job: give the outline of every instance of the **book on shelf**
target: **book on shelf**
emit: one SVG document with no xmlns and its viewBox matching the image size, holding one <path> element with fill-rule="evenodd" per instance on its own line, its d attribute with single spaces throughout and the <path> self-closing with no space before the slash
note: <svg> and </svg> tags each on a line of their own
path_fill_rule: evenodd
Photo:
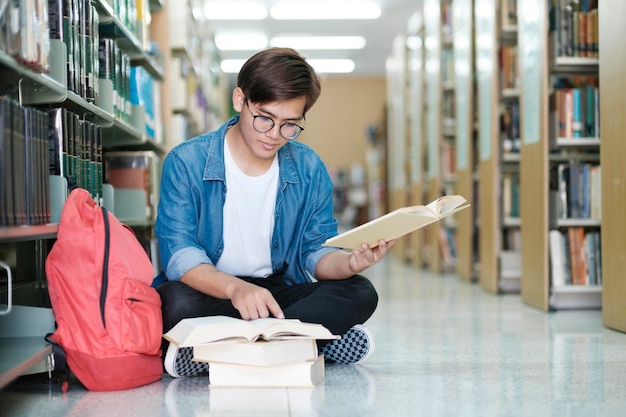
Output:
<svg viewBox="0 0 626 417">
<path fill-rule="evenodd" d="M 274 340 L 300 338 L 321 339 L 339 339 L 321 324 L 309 323 L 294 319 L 261 318 L 254 320 L 245 320 L 224 316 L 209 316 L 183 319 L 164 335 L 165 339 L 182 347 L 191 346 L 218 341 L 233 340 L 248 341 L 252 342 L 260 339 L 265 340 Z"/>
<path fill-rule="evenodd" d="M 272 341 L 258 340 L 253 342 L 241 341 L 213 342 L 193 346 L 193 355 L 194 361 L 214 363 L 228 363 L 255 366 L 277 366 L 314 360 L 318 357 L 318 352 L 316 339 L 310 338 L 292 338 L 294 339 L 271 340 Z"/>
<path fill-rule="evenodd" d="M 305 361 L 279 366 L 251 366 L 238 364 L 222 363 L 209 363 L 209 388 L 232 387 L 252 387 L 257 388 L 261 387 L 276 388 L 282 387 L 299 388 L 312 388 L 324 379 L 324 355 L 319 355 L 315 360 Z"/>
<path fill-rule="evenodd" d="M 364 242 L 371 247 L 377 246 L 380 240 L 388 241 L 399 238 L 416 230 L 436 222 L 470 206 L 465 198 L 459 195 L 446 195 L 439 198 L 426 205 L 419 205 L 400 208 L 345 232 L 327 240 L 323 245 L 348 249 L 359 249 Z"/>
<path fill-rule="evenodd" d="M 573 285 L 582 286 L 597 286 L 602 284 L 600 234 L 599 230 L 586 230 L 582 227 L 570 227 L 563 231 L 553 229 L 549 233 L 550 267 L 552 286 L 556 288 Z"/>
<path fill-rule="evenodd" d="M 161 160 L 157 154 L 153 151 L 113 151 L 115 152 L 104 152 L 104 181 L 116 188 L 129 189 L 140 189 L 145 191 L 146 200 L 145 205 L 146 218 L 151 219 L 156 219 L 156 208 L 159 200 L 160 166 Z"/>
</svg>

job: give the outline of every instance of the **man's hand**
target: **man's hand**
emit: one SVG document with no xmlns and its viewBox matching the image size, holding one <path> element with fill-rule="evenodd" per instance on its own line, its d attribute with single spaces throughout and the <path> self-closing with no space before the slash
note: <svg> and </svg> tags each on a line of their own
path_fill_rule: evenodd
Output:
<svg viewBox="0 0 626 417">
<path fill-rule="evenodd" d="M 238 280 L 239 282 L 234 283 L 227 294 L 233 305 L 239 312 L 241 316 L 244 320 L 251 320 L 259 318 L 266 318 L 272 316 L 278 318 L 284 318 L 284 315 L 279 305 L 272 295 L 269 290 L 255 285 L 242 280 Z"/>
<path fill-rule="evenodd" d="M 375 248 L 371 248 L 366 244 L 362 244 L 362 249 L 349 252 L 338 250 L 330 252 L 323 256 L 317 264 L 315 273 L 317 279 L 324 280 L 345 279 L 362 272 L 382 260 L 387 252 L 397 241 L 397 239 L 389 241 L 380 240 Z"/>
<path fill-rule="evenodd" d="M 284 315 L 278 303 L 267 289 L 255 285 L 236 277 L 217 270 L 214 266 L 206 264 L 202 264 L 189 271 L 181 277 L 181 281 L 198 291 L 217 298 L 230 300 L 233 305 L 239 312 L 242 318 L 246 320 L 250 320 L 260 318 L 266 318 L 272 316 L 276 318 L 284 318 Z"/>
<path fill-rule="evenodd" d="M 352 250 L 352 253 L 349 259 L 349 265 L 351 270 L 356 274 L 357 274 L 372 266 L 382 260 L 387 252 L 397 241 L 398 239 L 387 242 L 382 240 L 379 241 L 377 246 L 371 249 L 366 243 L 362 244 L 361 250 Z"/>
</svg>

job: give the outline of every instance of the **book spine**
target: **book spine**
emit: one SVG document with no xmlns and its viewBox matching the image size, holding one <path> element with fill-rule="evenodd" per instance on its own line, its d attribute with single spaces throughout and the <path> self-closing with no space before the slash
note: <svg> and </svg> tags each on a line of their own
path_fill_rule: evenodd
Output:
<svg viewBox="0 0 626 417">
<path fill-rule="evenodd" d="M 571 125 L 572 137 L 578 138 L 582 137 L 582 119 L 581 121 L 582 113 L 582 109 L 581 88 L 574 88 L 571 90 L 572 102 L 572 121 Z"/>
</svg>

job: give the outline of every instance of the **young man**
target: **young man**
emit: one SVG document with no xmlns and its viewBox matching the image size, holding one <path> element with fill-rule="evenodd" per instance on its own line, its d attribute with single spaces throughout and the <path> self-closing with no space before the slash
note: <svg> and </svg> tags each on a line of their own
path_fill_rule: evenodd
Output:
<svg viewBox="0 0 626 417">
<path fill-rule="evenodd" d="M 305 115 L 319 97 L 321 82 L 312 67 L 294 49 L 272 48 L 255 54 L 242 67 L 232 97 L 234 109 L 239 113 L 217 130 L 198 136 L 174 148 L 165 159 L 162 172 L 161 194 L 155 231 L 159 242 L 163 271 L 154 282 L 161 297 L 165 333 L 183 318 L 217 315 L 238 317 L 248 320 L 264 317 L 296 318 L 306 322 L 320 323 L 343 338 L 319 346 L 327 361 L 341 363 L 359 363 L 370 354 L 374 347 L 371 333 L 362 325 L 373 313 L 379 300 L 371 283 L 359 273 L 381 260 L 393 242 L 382 242 L 372 250 L 365 244 L 362 249 L 350 252 L 321 246 L 327 239 L 337 234 L 337 223 L 333 216 L 333 184 L 323 162 L 311 148 L 295 140 L 304 128 Z M 207 365 L 191 362 L 191 348 L 178 348 L 172 344 L 166 349 L 165 368 L 171 376 L 195 375 L 208 369 Z"/>
</svg>

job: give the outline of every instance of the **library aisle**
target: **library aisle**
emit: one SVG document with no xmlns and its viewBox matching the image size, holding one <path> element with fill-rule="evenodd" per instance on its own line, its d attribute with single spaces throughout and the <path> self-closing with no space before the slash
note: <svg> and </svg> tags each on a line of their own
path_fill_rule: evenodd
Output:
<svg viewBox="0 0 626 417">
<path fill-rule="evenodd" d="M 0 416 L 94 416 L 99 415 L 150 416 L 344 416 L 533 416 L 620 416 L 626 408 L 626 335 L 603 327 L 601 312 L 597 310 L 559 311 L 546 313 L 523 304 L 519 295 L 493 295 L 482 291 L 479 285 L 460 280 L 455 275 L 440 275 L 422 271 L 389 258 L 373 268 L 368 274 L 378 288 L 380 296 L 379 308 L 368 324 L 376 336 L 376 350 L 371 358 L 362 366 L 327 365 L 325 381 L 314 389 L 219 389 L 209 390 L 205 378 L 173 379 L 165 376 L 162 381 L 134 390 L 104 393 L 88 392 L 75 383 L 66 395 L 62 395 L 58 386 L 50 388 L 41 384 L 41 375 L 18 380 L 0 392 Z"/>
</svg>

